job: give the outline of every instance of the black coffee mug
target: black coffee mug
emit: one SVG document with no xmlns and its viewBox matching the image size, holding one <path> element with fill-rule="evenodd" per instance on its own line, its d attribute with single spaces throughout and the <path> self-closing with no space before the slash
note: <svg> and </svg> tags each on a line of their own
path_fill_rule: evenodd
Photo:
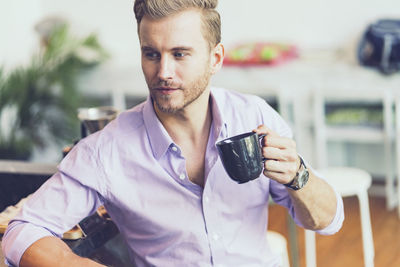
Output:
<svg viewBox="0 0 400 267">
<path fill-rule="evenodd" d="M 260 140 L 266 135 L 259 135 L 254 132 L 249 132 L 222 140 L 216 144 L 221 160 L 226 171 L 232 179 L 240 184 L 256 179 L 260 176 L 264 168 L 263 164 L 265 160 L 262 156 Z"/>
</svg>

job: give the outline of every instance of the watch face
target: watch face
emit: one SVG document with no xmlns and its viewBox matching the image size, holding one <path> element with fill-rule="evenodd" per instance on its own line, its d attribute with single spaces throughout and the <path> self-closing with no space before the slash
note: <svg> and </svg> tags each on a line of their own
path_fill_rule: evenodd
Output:
<svg viewBox="0 0 400 267">
<path fill-rule="evenodd" d="M 305 165 L 302 159 L 300 157 L 301 163 L 300 168 L 295 177 L 290 183 L 284 185 L 294 190 L 298 190 L 302 188 L 307 182 L 309 178 L 309 174 L 308 170 Z"/>
<path fill-rule="evenodd" d="M 303 187 L 307 182 L 309 177 L 309 173 L 307 169 L 305 169 L 299 174 L 298 185 L 299 189 Z"/>
</svg>

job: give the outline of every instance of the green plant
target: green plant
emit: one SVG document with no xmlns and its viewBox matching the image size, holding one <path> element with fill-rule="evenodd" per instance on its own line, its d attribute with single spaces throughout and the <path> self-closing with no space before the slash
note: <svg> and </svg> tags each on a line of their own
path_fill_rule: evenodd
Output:
<svg viewBox="0 0 400 267">
<path fill-rule="evenodd" d="M 105 59 L 107 55 L 98 42 L 96 35 L 92 34 L 82 39 L 74 38 L 70 35 L 68 26 L 64 24 L 55 28 L 51 33 L 45 43 L 44 47 L 38 54 L 33 56 L 29 65 L 25 67 L 19 67 L 5 74 L 4 68 L 0 68 L 0 158 L 7 159 L 28 159 L 34 147 L 43 149 L 51 141 L 59 143 L 63 141 L 70 141 L 77 136 L 79 124 L 76 114 L 77 108 L 81 105 L 80 101 L 81 97 L 77 81 L 78 77 Z"/>
</svg>

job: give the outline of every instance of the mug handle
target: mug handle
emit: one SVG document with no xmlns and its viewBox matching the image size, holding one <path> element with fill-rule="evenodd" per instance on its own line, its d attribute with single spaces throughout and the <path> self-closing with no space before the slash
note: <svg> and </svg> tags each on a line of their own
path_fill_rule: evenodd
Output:
<svg viewBox="0 0 400 267">
<path fill-rule="evenodd" d="M 268 135 L 264 134 L 261 134 L 259 135 L 258 136 L 259 141 L 260 143 L 262 139 L 263 140 L 264 137 Z M 267 159 L 268 158 L 264 158 L 262 155 L 262 162 L 264 163 Z M 262 149 L 261 142 L 260 144 L 259 142 L 260 146 L 261 151 Z"/>
</svg>

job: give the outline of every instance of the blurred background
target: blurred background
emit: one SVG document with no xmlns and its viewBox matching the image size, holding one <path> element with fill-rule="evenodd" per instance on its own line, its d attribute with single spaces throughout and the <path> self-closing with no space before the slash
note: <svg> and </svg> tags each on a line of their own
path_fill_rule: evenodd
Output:
<svg viewBox="0 0 400 267">
<path fill-rule="evenodd" d="M 380 19 L 400 19 L 400 2 L 396 0 L 304 0 L 300 1 L 240 0 L 219 0 L 219 9 L 222 19 L 222 40 L 226 49 L 226 61 L 222 70 L 212 80 L 214 85 L 261 96 L 287 120 L 292 128 L 301 154 L 315 167 L 344 166 L 356 167 L 366 171 L 372 176 L 372 185 L 368 191 L 390 214 L 398 204 L 398 175 L 400 147 L 397 142 L 400 114 L 396 108 L 396 102 L 400 95 L 400 73 L 395 70 L 385 74 L 377 67 L 368 67 L 361 63 L 357 53 L 368 27 Z M 140 65 L 140 50 L 131 0 L 108 1 L 104 0 L 14 0 L 0 2 L 0 159 L 54 165 L 61 160 L 63 148 L 82 138 L 81 123 L 77 116 L 79 108 L 102 106 L 111 106 L 121 111 L 142 102 L 148 95 Z M 400 44 L 396 53 L 400 59 Z M 357 262 L 364 262 L 361 255 Z"/>
<path fill-rule="evenodd" d="M 0 44 L 0 64 L 2 68 L 3 78 L 15 69 L 32 67 L 33 61 L 47 47 L 44 40 L 57 25 L 65 24 L 67 33 L 53 42 L 55 53 L 54 57 L 63 57 L 66 52 L 84 62 L 80 65 L 61 66 L 69 69 L 67 74 L 74 83 L 71 90 L 78 95 L 64 102 L 80 100 L 79 105 L 71 103 L 72 106 L 109 105 L 116 105 L 120 108 L 127 108 L 146 98 L 147 90 L 140 67 L 140 52 L 136 29 L 136 23 L 132 10 L 133 1 L 84 1 L 17 0 L 0 2 L 2 40 Z M 399 5 L 396 0 L 371 1 L 325 1 L 307 0 L 299 2 L 285 1 L 274 2 L 270 1 L 252 0 L 245 3 L 238 0 L 219 0 L 219 9 L 222 19 L 222 38 L 228 52 L 240 44 L 254 44 L 262 42 L 282 43 L 295 46 L 298 52 L 299 58 L 318 59 L 314 62 L 296 70 L 284 65 L 266 67 L 262 71 L 274 77 L 269 84 L 266 77 L 263 86 L 256 82 L 257 74 L 252 82 L 235 79 L 236 75 L 222 75 L 215 80 L 216 85 L 230 88 L 231 83 L 238 90 L 271 97 L 270 101 L 274 104 L 275 85 L 279 83 L 281 87 L 295 80 L 299 87 L 313 86 L 331 72 L 342 71 L 317 67 L 315 72 L 300 80 L 299 76 L 314 64 L 331 64 L 333 60 L 349 63 L 346 67 L 357 63 L 356 52 L 358 44 L 367 26 L 380 18 L 397 18 Z M 56 156 L 61 147 L 48 149 L 48 138 L 39 151 L 35 145 L 29 159 L 35 161 L 54 162 L 60 159 Z M 78 47 L 77 42 L 82 42 L 92 34 L 98 43 L 98 47 L 91 49 L 86 46 Z M 1 128 L 7 128 L 12 111 L 2 109 Z M 371 114 L 371 124 L 379 124 L 379 114 L 377 119 Z M 54 90 L 59 90 L 59 82 L 50 83 Z M 75 136 L 69 136 L 70 142 L 78 137 L 79 131 L 75 129 Z M 368 162 L 368 166 L 375 168 L 382 165 Z M 334 120 L 341 116 L 335 113 Z M 248 72 L 250 68 L 241 68 Z M 44 133 L 46 129 L 37 129 Z M 232 73 L 232 68 L 226 68 Z M 303 111 L 309 112 L 310 108 Z"/>
</svg>

